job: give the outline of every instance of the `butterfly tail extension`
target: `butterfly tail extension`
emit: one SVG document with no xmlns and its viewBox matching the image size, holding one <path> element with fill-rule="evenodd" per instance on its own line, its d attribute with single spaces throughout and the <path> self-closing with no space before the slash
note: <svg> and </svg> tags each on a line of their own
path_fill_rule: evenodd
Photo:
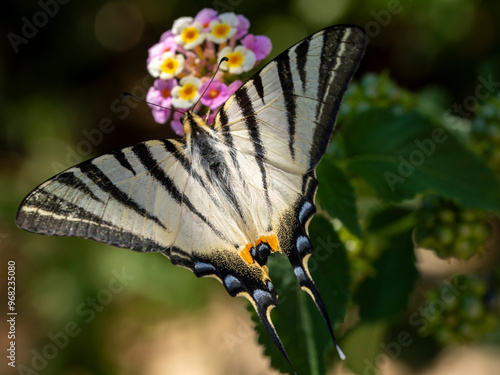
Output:
<svg viewBox="0 0 500 375">
<path fill-rule="evenodd" d="M 200 255 L 192 268 L 196 276 L 201 277 L 205 277 L 209 276 L 214 277 L 221 281 L 229 295 L 233 297 L 239 296 L 248 299 L 253 306 L 267 333 L 280 352 L 289 364 L 295 375 L 296 372 L 286 352 L 283 344 L 272 322 L 270 314 L 272 309 L 277 305 L 278 301 L 277 294 L 271 281 L 268 275 L 260 265 L 252 260 L 248 262 L 235 253 L 228 251 L 214 251 L 210 257 Z"/>
<path fill-rule="evenodd" d="M 231 295 L 238 295 L 247 298 L 252 304 L 267 333 L 280 352 L 289 364 L 295 375 L 297 374 L 287 354 L 283 344 L 272 322 L 270 314 L 272 309 L 278 304 L 277 295 L 271 282 L 268 280 L 266 289 L 261 286 L 256 288 L 254 285 L 246 283 L 247 287 L 244 291 L 235 292 L 225 281 L 226 288 Z"/>
<path fill-rule="evenodd" d="M 328 328 L 339 356 L 343 360 L 345 360 L 345 356 L 336 339 L 328 313 L 326 306 L 320 293 L 310 274 L 307 263 L 310 253 L 301 258 L 297 252 L 289 254 L 289 259 L 301 288 L 309 294 L 312 298 Z M 308 250 L 312 252 L 312 245 L 308 237 L 302 237 L 305 243 L 307 239 L 307 244 L 302 243 L 302 246 L 308 246 L 308 248 L 303 250 Z"/>
<path fill-rule="evenodd" d="M 270 315 L 271 310 L 276 306 L 277 302 L 276 296 L 272 299 L 271 295 L 258 290 L 253 293 L 253 296 L 246 296 L 250 301 L 254 307 L 267 333 L 275 345 L 286 360 L 290 366 L 294 374 L 297 375 L 296 371 L 287 354 L 280 338 L 272 322 Z"/>
<path fill-rule="evenodd" d="M 345 355 L 341 349 L 336 339 L 325 303 L 319 291 L 310 274 L 307 263 L 309 258 L 313 251 L 313 246 L 308 236 L 305 234 L 298 236 L 296 243 L 298 248 L 294 251 L 292 250 L 288 255 L 289 260 L 302 290 L 306 291 L 312 298 L 328 328 L 339 356 L 343 360 L 345 360 Z"/>
</svg>

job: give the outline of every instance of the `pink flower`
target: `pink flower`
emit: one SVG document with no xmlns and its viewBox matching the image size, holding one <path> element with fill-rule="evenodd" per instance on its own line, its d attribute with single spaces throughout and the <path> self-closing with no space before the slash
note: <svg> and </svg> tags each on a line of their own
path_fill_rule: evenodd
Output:
<svg viewBox="0 0 500 375">
<path fill-rule="evenodd" d="M 210 22 L 217 19 L 218 15 L 218 12 L 212 9 L 208 8 L 204 8 L 199 12 L 198 13 L 194 19 L 196 21 L 200 22 L 203 26 L 204 31 L 207 31 L 209 28 Z"/>
<path fill-rule="evenodd" d="M 210 83 L 209 81 L 202 84 L 199 90 L 201 92 L 205 92 L 200 100 L 202 104 L 212 109 L 216 108 L 223 104 L 229 97 L 228 87 L 223 83 L 216 79 L 215 79 Z"/>
<path fill-rule="evenodd" d="M 173 34 L 171 30 L 168 30 L 162 34 L 160 38 L 160 41 L 164 41 L 167 38 L 171 36 L 173 36 Z"/>
<path fill-rule="evenodd" d="M 261 35 L 256 36 L 252 34 L 247 34 L 240 42 L 248 49 L 254 52 L 256 60 L 261 60 L 268 56 L 272 48 L 272 44 L 269 38 L 265 36 Z"/>
<path fill-rule="evenodd" d="M 228 92 L 229 96 L 233 95 L 237 90 L 238 89 L 241 87 L 242 83 L 240 80 L 236 80 L 228 86 Z"/>
<path fill-rule="evenodd" d="M 167 80 L 157 79 L 154 84 L 149 90 L 146 97 L 147 101 L 154 104 L 148 104 L 152 110 L 153 116 L 156 122 L 163 124 L 167 122 L 170 117 L 172 111 L 168 109 L 164 108 L 158 107 L 158 105 L 164 107 L 170 108 L 172 104 L 172 98 L 170 94 L 172 89 L 178 84 L 176 79 Z"/>
<path fill-rule="evenodd" d="M 231 12 L 220 13 L 216 9 L 204 8 L 194 17 L 181 17 L 175 20 L 171 29 L 163 33 L 159 41 L 148 50 L 147 69 L 156 80 L 147 93 L 147 99 L 150 103 L 154 120 L 158 123 L 170 125 L 177 135 L 184 136 L 183 125 L 180 120 L 183 113 L 194 105 L 196 110 L 206 114 L 207 122 L 213 122 L 219 108 L 241 87 L 242 82 L 236 78 L 243 78 L 243 74 L 254 68 L 257 62 L 263 59 L 270 53 L 271 43 L 268 37 L 249 34 L 250 22 L 244 15 Z M 229 60 L 219 64 L 222 57 L 226 57 Z M 221 67 L 216 74 L 217 66 Z"/>
<path fill-rule="evenodd" d="M 250 23 L 248 19 L 242 15 L 238 15 L 237 17 L 239 21 L 238 25 L 237 26 L 236 38 L 239 39 L 246 35 L 248 32 L 250 25 Z"/>
<path fill-rule="evenodd" d="M 242 82 L 238 80 L 232 83 L 228 86 L 227 87 L 227 91 L 228 97 L 235 93 L 236 89 L 237 90 L 240 86 L 241 88 Z M 223 100 L 219 107 L 210 107 L 211 111 L 208 117 L 207 122 L 208 124 L 212 124 L 215 117 L 220 107 L 224 102 Z"/>
<path fill-rule="evenodd" d="M 148 50 L 148 54 L 147 65 L 156 57 L 161 55 L 166 52 L 171 52 L 176 53 L 178 45 L 175 42 L 174 37 L 171 31 L 169 30 L 162 35 L 160 42 L 154 45 Z"/>
<path fill-rule="evenodd" d="M 184 136 L 184 129 L 183 125 L 180 120 L 180 119 L 186 110 L 187 109 L 176 109 L 178 110 L 174 112 L 173 117 L 170 123 L 171 128 L 173 129 L 176 134 L 182 137 Z"/>
</svg>

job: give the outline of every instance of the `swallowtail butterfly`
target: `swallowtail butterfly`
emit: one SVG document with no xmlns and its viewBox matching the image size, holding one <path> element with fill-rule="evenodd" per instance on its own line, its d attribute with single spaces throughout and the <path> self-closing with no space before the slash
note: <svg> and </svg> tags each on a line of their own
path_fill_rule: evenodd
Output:
<svg viewBox="0 0 500 375">
<path fill-rule="evenodd" d="M 335 340 L 329 317 L 322 298 L 309 273 L 307 263 L 313 249 L 308 233 L 308 224 L 315 212 L 315 196 L 317 188 L 315 169 L 327 148 L 342 97 L 363 55 L 366 43 L 365 32 L 356 26 L 341 25 L 327 28 L 307 37 L 279 55 L 252 77 L 228 99 L 218 112 L 212 124 L 208 124 L 194 112 L 187 111 L 183 119 L 185 135 L 183 139 L 160 139 L 146 142 L 86 161 L 62 172 L 40 185 L 25 198 L 17 213 L 16 223 L 19 227 L 31 232 L 49 235 L 82 237 L 142 252 L 160 252 L 169 258 L 172 263 L 190 269 L 198 277 L 212 276 L 219 280 L 231 296 L 244 296 L 252 303 L 266 330 L 284 357 L 290 362 L 271 320 L 270 311 L 277 303 L 277 296 L 266 267 L 267 257 L 276 252 L 286 253 L 301 287 L 311 295 Z"/>
</svg>

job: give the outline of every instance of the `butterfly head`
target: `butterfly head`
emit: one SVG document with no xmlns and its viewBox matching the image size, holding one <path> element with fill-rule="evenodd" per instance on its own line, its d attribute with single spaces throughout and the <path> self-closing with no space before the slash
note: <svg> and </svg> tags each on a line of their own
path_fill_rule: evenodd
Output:
<svg viewBox="0 0 500 375">
<path fill-rule="evenodd" d="M 187 140 L 193 137 L 197 137 L 201 135 L 207 135 L 207 133 L 211 133 L 212 129 L 210 127 L 203 119 L 203 118 L 193 111 L 186 111 L 180 120 L 183 125 L 184 133 Z"/>
</svg>

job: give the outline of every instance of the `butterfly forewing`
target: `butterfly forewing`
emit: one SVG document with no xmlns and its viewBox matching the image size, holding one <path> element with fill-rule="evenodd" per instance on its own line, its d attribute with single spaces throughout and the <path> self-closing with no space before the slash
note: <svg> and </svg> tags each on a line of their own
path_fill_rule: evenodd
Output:
<svg viewBox="0 0 500 375">
<path fill-rule="evenodd" d="M 216 117 L 215 127 L 229 127 L 235 147 L 244 153 L 259 154 L 259 149 L 266 150 L 266 162 L 282 169 L 294 171 L 303 174 L 315 167 L 325 152 L 334 124 L 340 101 L 358 65 L 363 53 L 365 44 L 365 34 L 360 28 L 339 26 L 329 28 L 312 35 L 281 54 L 253 77 L 228 100 Z"/>
<path fill-rule="evenodd" d="M 88 238 L 126 248 L 143 251 L 164 251 L 174 246 L 188 252 L 205 249 L 206 244 L 216 247 L 229 241 L 221 232 L 221 226 L 215 229 L 204 212 L 211 212 L 215 218 L 222 216 L 215 208 L 218 202 L 203 195 L 203 181 L 192 178 L 190 171 L 178 161 L 179 156 L 167 150 L 166 143 L 170 145 L 176 141 L 149 141 L 114 153 L 89 160 L 65 171 L 39 186 L 24 201 L 17 214 L 17 225 L 32 232 L 54 235 L 65 235 Z M 210 229 L 202 236 L 206 228 Z"/>
</svg>

